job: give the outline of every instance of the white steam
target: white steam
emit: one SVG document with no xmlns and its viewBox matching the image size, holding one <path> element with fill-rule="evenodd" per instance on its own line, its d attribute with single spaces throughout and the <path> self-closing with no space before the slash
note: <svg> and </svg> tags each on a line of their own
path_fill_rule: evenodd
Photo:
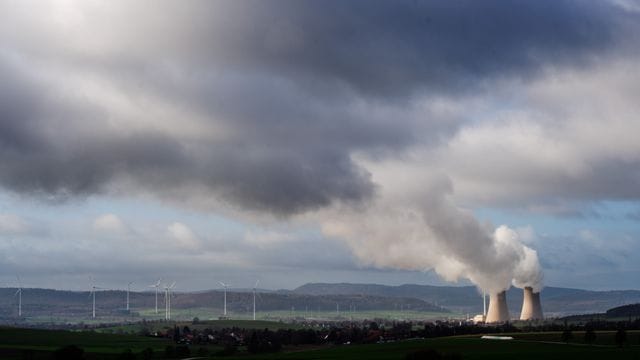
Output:
<svg viewBox="0 0 640 360">
<path fill-rule="evenodd" d="M 380 187 L 378 199 L 360 208 L 340 208 L 324 214 L 323 231 L 326 235 L 344 239 L 363 265 L 384 268 L 424 271 L 434 269 L 440 276 L 449 281 L 456 281 L 464 277 L 488 292 L 497 292 L 508 288 L 512 283 L 517 287 L 531 286 L 538 292 L 542 286 L 542 277 L 536 251 L 522 244 L 517 232 L 503 225 L 495 229 L 489 224 L 480 224 L 470 211 L 456 207 L 451 199 L 452 187 L 448 178 L 426 179 L 417 190 L 404 188 L 392 190 L 388 187 Z"/>
</svg>

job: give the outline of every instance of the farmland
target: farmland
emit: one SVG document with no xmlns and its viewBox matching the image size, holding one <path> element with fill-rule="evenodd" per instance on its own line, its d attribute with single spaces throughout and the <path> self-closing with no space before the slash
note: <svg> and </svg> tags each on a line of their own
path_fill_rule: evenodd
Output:
<svg viewBox="0 0 640 360">
<path fill-rule="evenodd" d="M 622 348 L 615 346 L 614 332 L 597 332 L 597 339 L 593 345 L 584 345 L 582 332 L 575 332 L 573 339 L 566 343 L 561 343 L 559 332 L 501 334 L 514 336 L 514 340 L 507 341 L 483 340 L 479 335 L 408 340 L 364 345 L 345 345 L 321 344 L 313 346 L 285 346 L 281 352 L 270 354 L 249 355 L 241 346 L 236 355 L 222 357 L 226 359 L 347 359 L 360 358 L 386 360 L 405 359 L 410 353 L 432 350 L 441 354 L 458 356 L 463 359 L 514 359 L 565 359 L 569 358 L 598 359 L 607 357 L 618 359 L 638 359 L 640 355 L 640 331 L 632 331 L 628 332 L 628 343 Z M 5 328 L 0 328 L 0 354 L 3 359 L 49 359 L 53 351 L 72 344 L 84 350 L 85 359 L 118 359 L 130 351 L 136 358 L 161 359 L 182 358 L 179 353 L 167 353 L 167 347 L 173 349 L 175 345 L 171 340 L 137 335 L 109 334 L 87 331 L 70 331 Z M 201 327 L 222 326 L 246 326 L 279 328 L 277 323 L 262 322 L 215 321 L 192 325 Z M 187 353 L 194 355 L 200 354 L 207 358 L 222 358 L 221 347 L 213 345 L 191 345 Z"/>
<path fill-rule="evenodd" d="M 153 352 L 161 353 L 170 342 L 166 340 L 132 335 L 122 335 L 102 334 L 91 332 L 77 332 L 57 330 L 23 329 L 9 328 L 0 328 L 0 352 L 2 359 L 19 359 L 32 357 L 36 359 L 48 359 L 53 351 L 68 345 L 74 345 L 80 347 L 92 358 L 105 359 L 114 358 L 128 349 L 136 354 L 150 348 Z"/>
<path fill-rule="evenodd" d="M 280 354 L 275 354 L 269 357 L 264 356 L 254 357 L 239 357 L 235 359 L 328 359 L 336 360 L 343 359 L 367 359 L 382 360 L 405 359 L 408 354 L 422 350 L 431 349 L 443 354 L 452 355 L 459 355 L 461 359 L 490 359 L 494 360 L 507 359 L 543 359 L 547 360 L 556 359 L 600 359 L 604 358 L 619 359 L 638 359 L 640 355 L 640 346 L 637 345 L 621 349 L 614 346 L 586 346 L 579 344 L 569 344 L 544 342 L 545 335 L 537 341 L 537 334 L 527 334 L 527 340 L 497 341 L 483 340 L 478 337 L 455 337 L 406 341 L 382 344 L 343 346 L 311 351 Z"/>
</svg>

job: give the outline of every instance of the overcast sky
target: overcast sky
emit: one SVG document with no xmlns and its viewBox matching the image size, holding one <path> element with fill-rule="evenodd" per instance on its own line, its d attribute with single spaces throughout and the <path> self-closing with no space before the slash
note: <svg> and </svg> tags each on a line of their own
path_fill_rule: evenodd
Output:
<svg viewBox="0 0 640 360">
<path fill-rule="evenodd" d="M 237 287 L 251 287 L 257 278 L 265 288 L 290 288 L 309 282 L 363 282 L 393 284 L 468 284 L 477 266 L 483 274 L 492 270 L 479 260 L 500 225 L 506 225 L 520 244 L 536 251 L 546 285 L 597 289 L 640 288 L 640 24 L 640 2 L 631 0 L 589 1 L 538 0 L 534 1 L 281 1 L 48 1 L 0 0 L 0 286 L 15 286 L 19 274 L 25 286 L 88 289 L 90 274 L 104 287 L 122 288 L 132 280 L 142 289 L 162 277 L 184 290 L 216 288 L 219 280 Z"/>
</svg>

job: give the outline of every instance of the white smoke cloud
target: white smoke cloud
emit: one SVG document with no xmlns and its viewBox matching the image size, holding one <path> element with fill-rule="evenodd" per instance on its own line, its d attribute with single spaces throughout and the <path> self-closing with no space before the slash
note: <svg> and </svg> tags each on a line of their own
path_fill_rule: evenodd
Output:
<svg viewBox="0 0 640 360">
<path fill-rule="evenodd" d="M 409 179 L 395 179 L 396 184 L 404 182 L 405 186 L 392 188 L 379 184 L 379 197 L 364 207 L 335 209 L 323 216 L 323 232 L 329 236 L 344 239 L 362 265 L 384 268 L 425 271 L 433 269 L 445 280 L 452 281 L 467 279 L 488 292 L 497 292 L 508 288 L 512 283 L 518 287 L 531 286 L 538 292 L 542 286 L 542 275 L 536 251 L 524 245 L 516 231 L 504 225 L 494 229 L 492 225 L 480 223 L 470 211 L 457 207 L 452 200 L 453 188 L 447 177 L 428 178 L 423 176 L 420 188 L 412 188 L 413 181 Z M 405 192 L 405 196 L 399 196 L 398 191 Z"/>
<path fill-rule="evenodd" d="M 501 225 L 495 231 L 493 236 L 498 248 L 505 248 L 509 249 L 506 253 L 517 256 L 517 260 L 515 268 L 513 268 L 513 277 L 512 284 L 517 287 L 522 288 L 529 286 L 533 288 L 534 292 L 539 292 L 542 288 L 542 270 L 538 259 L 537 252 L 529 247 L 523 244 L 522 236 L 516 230 L 512 229 L 505 225 Z"/>
</svg>

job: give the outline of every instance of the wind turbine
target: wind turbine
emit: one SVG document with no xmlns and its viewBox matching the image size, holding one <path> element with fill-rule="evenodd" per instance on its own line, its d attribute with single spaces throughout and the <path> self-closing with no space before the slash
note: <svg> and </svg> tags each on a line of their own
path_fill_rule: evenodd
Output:
<svg viewBox="0 0 640 360">
<path fill-rule="evenodd" d="M 134 282 L 129 282 L 127 286 L 126 303 L 126 310 L 129 311 L 130 309 L 129 299 L 130 287 L 133 283 Z"/>
<path fill-rule="evenodd" d="M 164 291 L 165 289 L 165 320 L 168 320 L 169 316 L 169 312 L 168 293 L 169 291 L 168 286 L 165 286 Z"/>
<path fill-rule="evenodd" d="M 227 292 L 228 284 L 222 283 L 224 282 L 219 281 L 219 283 L 223 286 L 224 290 L 224 315 L 226 318 L 227 314 Z"/>
<path fill-rule="evenodd" d="M 158 314 L 158 294 L 162 278 L 160 278 L 155 284 L 148 286 L 155 289 L 155 313 Z"/>
<path fill-rule="evenodd" d="M 175 280 L 171 285 L 167 285 L 164 287 L 165 293 L 165 320 L 170 320 L 171 316 L 171 291 L 174 287 L 176 283 Z"/>
<path fill-rule="evenodd" d="M 90 277 L 91 283 L 91 290 L 89 296 L 93 298 L 92 303 L 92 318 L 94 318 L 95 320 L 96 314 L 96 297 L 95 299 L 96 290 L 103 289 L 103 288 L 95 286 L 94 282 L 93 281 L 93 277 Z"/>
<path fill-rule="evenodd" d="M 258 285 L 259 281 L 260 280 L 257 280 L 253 288 L 253 319 L 255 322 L 256 318 L 256 289 Z"/>
<path fill-rule="evenodd" d="M 20 280 L 21 279 L 17 276 L 16 276 L 18 283 L 18 288 L 14 296 L 18 296 L 18 316 L 21 317 L 22 299 L 22 286 Z"/>
</svg>

